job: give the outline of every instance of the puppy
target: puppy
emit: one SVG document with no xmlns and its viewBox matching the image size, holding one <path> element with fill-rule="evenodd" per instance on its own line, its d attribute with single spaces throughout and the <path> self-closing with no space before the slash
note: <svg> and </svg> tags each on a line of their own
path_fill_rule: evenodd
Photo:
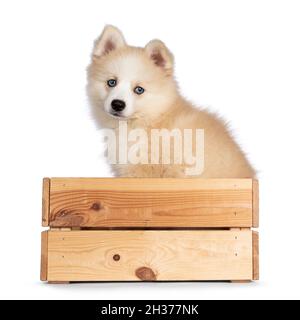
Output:
<svg viewBox="0 0 300 320">
<path fill-rule="evenodd" d="M 174 75 L 174 59 L 172 54 L 161 40 L 152 40 L 143 48 L 127 45 L 121 31 L 112 26 L 106 26 L 101 35 L 95 42 L 92 54 L 92 60 L 88 68 L 87 77 L 87 92 L 95 120 L 101 128 L 106 128 L 115 133 L 117 138 L 112 144 L 116 149 L 116 153 L 119 157 L 119 161 L 113 161 L 112 170 L 116 176 L 131 177 L 171 177 L 234 178 L 255 178 L 255 172 L 244 154 L 231 135 L 223 121 L 213 114 L 195 107 L 180 95 Z M 133 147 L 134 139 L 127 141 L 127 133 L 133 130 L 143 130 L 148 140 L 139 141 L 140 152 L 144 152 L 143 161 L 121 161 L 120 149 L 124 146 Z M 178 160 L 168 163 L 162 160 L 164 152 L 172 154 L 183 148 L 178 148 L 184 137 L 185 145 L 190 144 L 194 160 L 199 162 L 196 170 L 192 170 L 193 163 L 186 161 L 179 161 L 176 153 L 173 158 Z M 150 142 L 149 137 L 153 137 L 153 131 L 158 132 L 171 132 L 171 137 L 174 141 L 173 145 L 168 144 L 161 146 L 160 142 Z M 193 139 L 191 135 L 186 138 L 186 130 L 201 130 L 202 135 L 198 135 L 200 142 Z M 155 147 L 159 143 L 159 147 L 154 152 L 149 146 Z M 120 128 L 124 129 L 126 124 L 126 132 L 120 133 Z M 196 150 L 200 145 L 201 153 Z M 180 155 L 181 160 L 186 157 Z"/>
</svg>

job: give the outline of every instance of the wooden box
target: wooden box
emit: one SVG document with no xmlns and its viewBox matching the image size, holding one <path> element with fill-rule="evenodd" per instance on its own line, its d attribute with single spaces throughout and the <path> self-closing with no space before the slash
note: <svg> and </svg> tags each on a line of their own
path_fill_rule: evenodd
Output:
<svg viewBox="0 0 300 320">
<path fill-rule="evenodd" d="M 42 225 L 51 229 L 42 232 L 41 280 L 56 283 L 87 281 L 243 281 L 259 280 L 258 264 L 258 233 L 251 228 L 258 228 L 258 181 L 249 179 L 150 179 L 116 178 L 45 178 L 43 184 L 43 212 Z"/>
</svg>

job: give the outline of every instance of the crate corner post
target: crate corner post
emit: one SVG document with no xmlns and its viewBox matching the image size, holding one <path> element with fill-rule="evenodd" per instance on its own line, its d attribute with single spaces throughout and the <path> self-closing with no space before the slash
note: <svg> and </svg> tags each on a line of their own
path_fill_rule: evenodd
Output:
<svg viewBox="0 0 300 320">
<path fill-rule="evenodd" d="M 49 225 L 49 219 L 50 201 L 50 178 L 45 177 L 44 179 L 43 177 L 42 194 L 42 226 L 44 227 L 48 227 Z"/>
<path fill-rule="evenodd" d="M 43 231 L 41 234 L 41 257 L 40 276 L 40 280 L 43 281 L 47 281 L 48 279 L 48 231 Z"/>
</svg>

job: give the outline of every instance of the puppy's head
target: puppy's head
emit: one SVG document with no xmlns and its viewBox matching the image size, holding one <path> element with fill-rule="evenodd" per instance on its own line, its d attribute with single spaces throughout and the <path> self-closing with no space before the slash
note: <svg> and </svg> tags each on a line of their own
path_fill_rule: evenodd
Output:
<svg viewBox="0 0 300 320">
<path fill-rule="evenodd" d="M 128 119 L 139 118 L 152 120 L 158 117 L 168 109 L 176 97 L 177 89 L 176 83 L 173 77 L 173 56 L 164 43 L 159 40 L 152 40 L 143 48 L 132 47 L 127 45 L 121 32 L 116 28 L 112 26 L 106 26 L 101 35 L 95 42 L 92 57 L 92 61 L 88 69 L 88 94 L 93 106 L 108 120 L 107 117 L 118 119 Z"/>
</svg>

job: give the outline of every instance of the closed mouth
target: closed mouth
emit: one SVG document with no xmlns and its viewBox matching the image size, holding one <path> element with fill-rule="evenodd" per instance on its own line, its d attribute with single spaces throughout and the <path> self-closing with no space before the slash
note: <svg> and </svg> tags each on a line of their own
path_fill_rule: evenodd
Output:
<svg viewBox="0 0 300 320">
<path fill-rule="evenodd" d="M 109 114 L 114 117 L 119 118 L 125 118 L 125 116 L 124 116 L 118 112 L 112 111 L 110 111 Z"/>
</svg>

